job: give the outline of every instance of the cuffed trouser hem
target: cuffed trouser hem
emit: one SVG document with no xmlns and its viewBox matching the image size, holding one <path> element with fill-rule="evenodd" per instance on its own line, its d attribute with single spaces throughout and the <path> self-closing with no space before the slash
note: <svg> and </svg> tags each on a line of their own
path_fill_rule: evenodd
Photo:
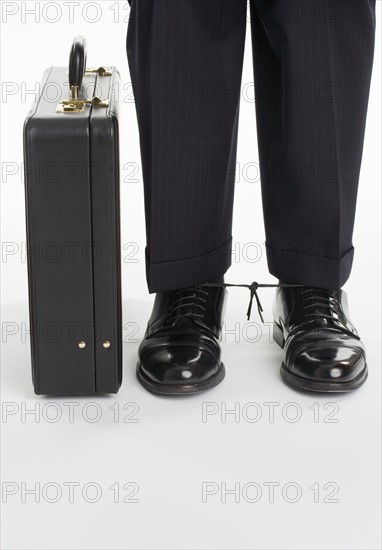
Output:
<svg viewBox="0 0 382 550">
<path fill-rule="evenodd" d="M 170 261 L 157 262 L 153 263 L 150 261 L 147 246 L 145 250 L 146 260 L 146 275 L 149 293 L 171 291 L 211 281 L 225 274 L 231 264 L 232 244 L 232 236 L 231 239 L 220 247 L 204 254 L 194 257 Z"/>
<path fill-rule="evenodd" d="M 354 253 L 354 247 L 352 247 L 339 259 L 333 259 L 318 255 L 310 254 L 296 250 L 291 250 L 279 249 L 266 244 L 266 249 L 269 272 L 280 280 L 303 285 L 328 289 L 338 289 L 342 287 L 349 278 L 352 266 Z"/>
</svg>

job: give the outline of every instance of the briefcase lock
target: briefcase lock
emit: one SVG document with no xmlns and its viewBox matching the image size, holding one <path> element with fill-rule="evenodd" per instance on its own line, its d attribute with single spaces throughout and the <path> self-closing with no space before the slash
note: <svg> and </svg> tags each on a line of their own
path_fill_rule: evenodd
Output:
<svg viewBox="0 0 382 550">
<path fill-rule="evenodd" d="M 87 105 L 91 105 L 96 108 L 105 108 L 109 106 L 109 99 L 105 100 L 97 96 L 96 96 L 91 99 L 72 99 L 60 101 L 57 105 L 56 109 L 56 113 L 77 113 L 84 112 Z"/>
<path fill-rule="evenodd" d="M 89 74 L 96 73 L 100 76 L 112 76 L 112 72 L 109 70 L 102 66 L 101 67 L 95 68 L 91 68 L 85 69 L 85 74 Z"/>
</svg>

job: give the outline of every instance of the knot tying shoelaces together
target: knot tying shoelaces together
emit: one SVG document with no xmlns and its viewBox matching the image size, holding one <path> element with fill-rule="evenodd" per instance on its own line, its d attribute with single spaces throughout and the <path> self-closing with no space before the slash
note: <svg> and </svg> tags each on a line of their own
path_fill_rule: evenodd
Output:
<svg viewBox="0 0 382 550">
<path fill-rule="evenodd" d="M 265 284 L 254 281 L 250 284 L 244 284 L 222 283 L 217 282 L 215 283 L 205 283 L 198 285 L 194 285 L 197 287 L 209 286 L 212 287 L 237 287 L 248 288 L 250 292 L 250 299 L 247 312 L 247 319 L 250 320 L 251 313 L 252 309 L 253 300 L 255 297 L 258 311 L 262 323 L 264 323 L 263 314 L 262 316 L 263 309 L 257 291 L 260 288 L 267 288 L 274 287 L 272 288 L 291 287 L 301 287 L 306 286 L 301 284 L 284 283 L 272 284 Z"/>
</svg>

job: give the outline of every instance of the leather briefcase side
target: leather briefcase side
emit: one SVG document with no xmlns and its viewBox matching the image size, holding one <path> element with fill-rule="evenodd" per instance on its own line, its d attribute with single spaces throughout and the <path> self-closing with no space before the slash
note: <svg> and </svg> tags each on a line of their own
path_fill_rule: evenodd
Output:
<svg viewBox="0 0 382 550">
<path fill-rule="evenodd" d="M 64 395 L 110 393 L 117 393 L 122 381 L 122 340 L 119 165 L 118 91 L 120 84 L 120 72 L 115 68 L 86 69 L 86 40 L 80 36 L 75 39 L 70 56 L 69 71 L 69 92 L 67 67 L 50 67 L 44 71 L 40 86 L 40 90 L 24 122 L 23 138 L 27 243 L 28 287 L 32 372 L 35 393 Z M 52 101 L 52 90 L 58 90 L 58 95 Z"/>
</svg>

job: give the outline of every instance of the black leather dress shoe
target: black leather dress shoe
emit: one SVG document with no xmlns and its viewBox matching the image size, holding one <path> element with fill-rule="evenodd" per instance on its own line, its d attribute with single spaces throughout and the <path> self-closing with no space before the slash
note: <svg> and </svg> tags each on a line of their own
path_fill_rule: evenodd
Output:
<svg viewBox="0 0 382 550">
<path fill-rule="evenodd" d="M 172 395 L 196 393 L 211 388 L 221 382 L 225 375 L 225 369 L 220 357 L 220 341 L 222 322 L 225 307 L 227 292 L 222 286 L 208 286 L 199 285 L 185 289 L 156 294 L 152 313 L 142 342 L 139 347 L 139 360 L 137 364 L 137 377 L 141 384 L 152 393 L 167 395 Z"/>
<path fill-rule="evenodd" d="M 274 327 L 273 335 L 275 340 L 285 351 L 285 358 L 281 366 L 281 376 L 289 384 L 305 390 L 329 392 L 343 392 L 355 389 L 364 383 L 368 374 L 365 353 L 365 349 L 355 328 L 349 320 L 347 294 L 342 290 L 329 290 L 301 286 L 297 287 L 282 287 L 277 289 L 273 307 Z"/>
</svg>

